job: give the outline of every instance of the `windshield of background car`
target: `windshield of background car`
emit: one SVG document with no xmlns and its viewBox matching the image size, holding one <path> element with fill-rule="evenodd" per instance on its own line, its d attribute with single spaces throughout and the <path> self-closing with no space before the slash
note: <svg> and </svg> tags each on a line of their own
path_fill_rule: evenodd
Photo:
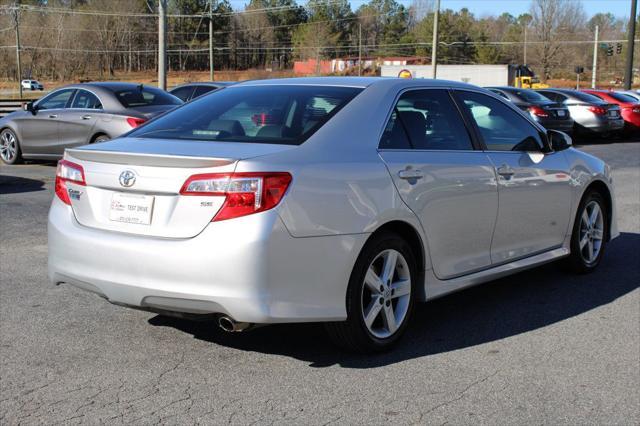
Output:
<svg viewBox="0 0 640 426">
<path fill-rule="evenodd" d="M 528 102 L 539 103 L 553 103 L 553 101 L 537 92 L 533 91 L 524 90 L 514 91 L 514 94 L 519 97 Z"/>
<path fill-rule="evenodd" d="M 604 103 L 604 101 L 598 97 L 587 93 L 579 92 L 575 91 L 577 92 L 572 92 L 570 96 L 571 96 L 581 101 L 591 103 L 600 104 Z"/>
<path fill-rule="evenodd" d="M 620 93 L 610 92 L 607 94 L 612 98 L 620 102 L 629 103 L 638 103 L 638 100 L 629 95 L 624 94 Z"/>
<path fill-rule="evenodd" d="M 130 108 L 157 105 L 181 105 L 182 101 L 174 96 L 156 88 L 144 86 L 142 87 L 138 86 L 130 89 L 122 90 L 118 90 L 114 92 L 120 103 L 126 108 Z"/>
<path fill-rule="evenodd" d="M 129 137 L 260 143 L 265 143 L 298 145 L 302 143 L 358 94 L 363 89 L 348 87 L 279 85 L 236 87 L 215 92 L 191 102 L 180 108 L 169 113 L 130 133 Z"/>
</svg>

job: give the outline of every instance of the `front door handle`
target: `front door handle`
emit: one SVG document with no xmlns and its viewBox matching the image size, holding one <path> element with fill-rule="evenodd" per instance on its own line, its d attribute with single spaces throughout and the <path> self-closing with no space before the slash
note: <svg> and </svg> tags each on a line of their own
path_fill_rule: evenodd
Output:
<svg viewBox="0 0 640 426">
<path fill-rule="evenodd" d="M 408 167 L 404 170 L 402 170 L 398 172 L 398 177 L 402 179 L 408 180 L 412 180 L 419 179 L 423 178 L 424 176 L 423 172 L 420 170 L 414 169 L 410 167 Z"/>
<path fill-rule="evenodd" d="M 515 174 L 515 170 L 509 166 L 505 164 L 503 164 L 503 165 L 497 168 L 497 173 L 502 176 L 508 179 L 509 178 L 511 177 Z"/>
<path fill-rule="evenodd" d="M 92 116 L 90 115 L 85 115 L 81 117 L 83 120 L 87 120 L 92 118 Z"/>
<path fill-rule="evenodd" d="M 58 115 L 56 114 L 50 114 L 48 117 L 53 119 L 58 117 Z"/>
</svg>

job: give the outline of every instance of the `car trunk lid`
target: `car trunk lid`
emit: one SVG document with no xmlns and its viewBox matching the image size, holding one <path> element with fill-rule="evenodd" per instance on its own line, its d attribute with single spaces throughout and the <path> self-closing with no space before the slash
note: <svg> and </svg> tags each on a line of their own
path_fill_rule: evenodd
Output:
<svg viewBox="0 0 640 426">
<path fill-rule="evenodd" d="M 225 197 L 217 195 L 195 196 L 181 196 L 180 190 L 188 178 L 194 174 L 233 173 L 239 160 L 295 148 L 285 145 L 192 141 L 158 140 L 126 138 L 66 151 L 65 159 L 83 167 L 86 185 L 82 186 L 71 182 L 67 183 L 72 210 L 77 220 L 81 225 L 102 230 L 148 236 L 168 238 L 191 238 L 200 233 L 212 219 L 224 203 Z"/>
</svg>

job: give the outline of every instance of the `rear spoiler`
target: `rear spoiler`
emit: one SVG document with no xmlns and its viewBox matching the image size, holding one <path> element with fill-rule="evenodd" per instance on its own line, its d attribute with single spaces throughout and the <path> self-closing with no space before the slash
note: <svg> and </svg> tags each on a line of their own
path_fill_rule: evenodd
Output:
<svg viewBox="0 0 640 426">
<path fill-rule="evenodd" d="M 80 160 L 104 163 L 111 163 L 125 165 L 152 166 L 159 167 L 172 167 L 195 168 L 217 167 L 227 165 L 238 161 L 238 159 L 232 158 L 222 158 L 163 154 L 149 153 L 141 153 L 114 151 L 88 150 L 79 149 L 66 149 L 64 158 L 71 157 Z"/>
</svg>

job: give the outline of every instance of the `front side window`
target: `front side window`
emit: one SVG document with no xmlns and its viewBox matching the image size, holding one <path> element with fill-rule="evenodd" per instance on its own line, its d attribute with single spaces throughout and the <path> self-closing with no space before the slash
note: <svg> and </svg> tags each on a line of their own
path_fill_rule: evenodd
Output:
<svg viewBox="0 0 640 426">
<path fill-rule="evenodd" d="M 75 96 L 71 107 L 81 109 L 102 109 L 101 103 L 97 97 L 92 93 L 85 90 L 78 90 Z"/>
<path fill-rule="evenodd" d="M 159 138 L 260 143 L 268 143 L 298 145 L 302 143 L 358 94 L 362 89 L 349 87 L 278 85 L 246 86 L 217 91 L 207 96 L 199 98 L 180 108 L 167 114 L 131 133 L 130 137 Z"/>
<path fill-rule="evenodd" d="M 170 93 L 185 102 L 189 100 L 192 94 L 194 89 L 193 86 L 186 86 L 184 87 L 180 87 L 173 90 Z"/>
<path fill-rule="evenodd" d="M 197 86 L 194 92 L 193 98 L 196 98 L 212 91 L 216 89 L 215 87 L 211 86 Z"/>
<path fill-rule="evenodd" d="M 44 110 L 49 109 L 60 109 L 65 108 L 75 90 L 76 89 L 66 89 L 55 92 L 44 98 L 39 102 L 37 104 L 38 109 Z"/>
<path fill-rule="evenodd" d="M 126 108 L 142 107 L 156 105 L 180 105 L 182 104 L 181 100 L 170 94 L 156 88 L 140 85 L 131 89 L 115 91 L 115 94 L 120 103 Z"/>
<path fill-rule="evenodd" d="M 436 90 L 420 90 L 408 91 L 401 96 L 387 125 L 380 144 L 380 149 L 405 149 L 407 142 L 412 149 L 425 150 L 473 150 L 472 142 L 463 121 L 451 98 L 446 90 L 434 89 Z"/>
<path fill-rule="evenodd" d="M 467 110 L 477 126 L 487 149 L 493 151 L 540 151 L 542 141 L 538 130 L 530 123 L 516 112 L 498 100 L 484 94 L 467 91 L 456 91 L 461 103 Z"/>
</svg>

